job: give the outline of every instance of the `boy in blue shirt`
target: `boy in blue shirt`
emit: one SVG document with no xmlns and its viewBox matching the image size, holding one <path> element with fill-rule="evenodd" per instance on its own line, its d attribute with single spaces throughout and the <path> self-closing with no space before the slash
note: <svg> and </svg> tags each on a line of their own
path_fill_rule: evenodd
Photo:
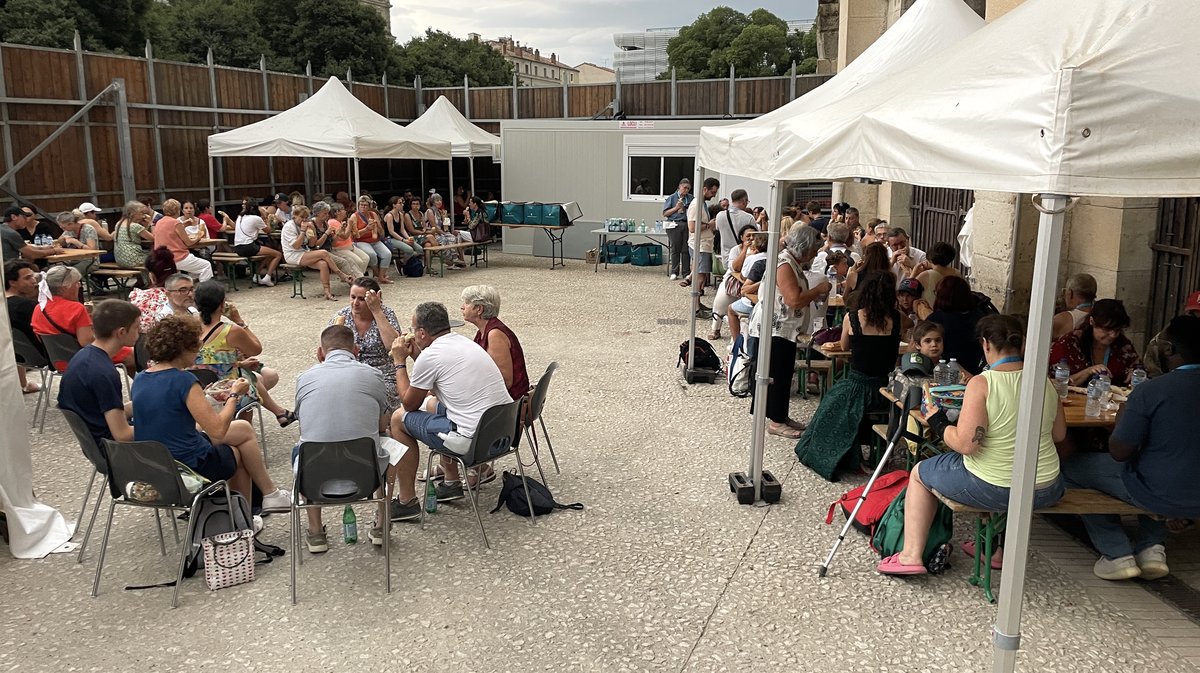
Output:
<svg viewBox="0 0 1200 673">
<path fill-rule="evenodd" d="M 133 347 L 140 335 L 140 310 L 129 302 L 115 299 L 100 301 L 91 312 L 95 340 L 72 357 L 60 384 L 58 402 L 61 409 L 72 411 L 85 421 L 99 446 L 102 439 L 113 439 L 119 441 L 133 441 L 134 435 L 123 400 L 120 377 L 111 359 L 124 347 Z"/>
</svg>

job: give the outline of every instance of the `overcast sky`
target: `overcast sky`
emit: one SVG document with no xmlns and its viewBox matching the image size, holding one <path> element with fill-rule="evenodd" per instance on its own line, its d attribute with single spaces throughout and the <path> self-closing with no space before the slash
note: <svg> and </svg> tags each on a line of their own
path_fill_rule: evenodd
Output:
<svg viewBox="0 0 1200 673">
<path fill-rule="evenodd" d="M 614 49 L 613 33 L 642 31 L 648 28 L 676 27 L 690 23 L 701 13 L 709 11 L 718 4 L 688 0 L 664 2 L 658 0 L 496 0 L 441 0 L 432 3 L 392 0 L 392 30 L 402 44 L 431 27 L 464 39 L 472 31 L 487 39 L 510 35 L 524 45 L 539 49 L 544 56 L 554 51 L 563 62 L 573 65 L 586 61 L 610 67 Z M 784 20 L 802 20 L 815 18 L 816 0 L 727 0 L 724 4 L 746 13 L 762 6 Z"/>
</svg>

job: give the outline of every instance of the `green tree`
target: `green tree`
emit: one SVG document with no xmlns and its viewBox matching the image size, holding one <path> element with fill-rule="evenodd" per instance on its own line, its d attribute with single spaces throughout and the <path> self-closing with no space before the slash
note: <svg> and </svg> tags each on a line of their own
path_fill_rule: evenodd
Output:
<svg viewBox="0 0 1200 673">
<path fill-rule="evenodd" d="M 0 3 L 0 38 L 8 42 L 60 48 L 72 48 L 75 31 L 79 31 L 83 48 L 88 50 L 134 54 L 141 53 L 146 35 L 146 20 L 151 0 L 113 0 L 109 2 L 95 2 L 88 0 L 11 0 Z"/>
<path fill-rule="evenodd" d="M 669 41 L 667 48 L 668 62 L 680 79 L 726 78 L 731 64 L 734 68 L 737 77 L 759 77 L 786 74 L 795 55 L 792 43 L 796 40 L 789 34 L 786 22 L 764 9 L 756 9 L 748 15 L 728 7 L 720 6 L 702 14 L 692 23 L 681 28 L 679 35 Z M 660 79 L 670 78 L 670 71 L 659 75 Z"/>
<path fill-rule="evenodd" d="M 259 66 L 261 56 L 267 56 L 268 66 L 276 70 L 295 71 L 296 64 L 289 59 L 278 57 L 259 24 L 254 0 L 177 0 L 173 2 L 156 2 L 152 9 L 148 28 L 156 58 L 204 64 L 210 46 L 216 63 L 237 67 L 254 68 Z"/>
<path fill-rule="evenodd" d="M 447 33 L 428 28 L 423 37 L 415 37 L 401 47 L 395 54 L 393 66 L 389 68 L 389 77 L 395 75 L 400 78 L 396 81 L 410 82 L 419 75 L 424 86 L 439 87 L 461 85 L 465 74 L 473 86 L 500 86 L 512 83 L 512 67 L 500 54 L 485 43 L 473 40 L 461 40 Z"/>
<path fill-rule="evenodd" d="M 8 0 L 0 11 L 0 38 L 5 42 L 57 48 L 71 48 L 76 24 L 74 4 L 68 0 Z"/>
<path fill-rule="evenodd" d="M 384 72 L 389 62 L 390 51 L 396 47 L 395 40 L 388 32 L 376 11 L 355 0 L 300 0 L 292 6 L 290 26 L 281 26 L 281 37 L 270 39 L 275 51 L 302 68 L 306 62 L 311 62 L 314 75 L 344 77 L 348 67 L 355 78 L 378 79 Z"/>
<path fill-rule="evenodd" d="M 787 46 L 791 60 L 797 62 L 797 74 L 811 74 L 816 72 L 818 31 L 815 24 L 808 32 L 794 32 L 789 34 Z"/>
</svg>

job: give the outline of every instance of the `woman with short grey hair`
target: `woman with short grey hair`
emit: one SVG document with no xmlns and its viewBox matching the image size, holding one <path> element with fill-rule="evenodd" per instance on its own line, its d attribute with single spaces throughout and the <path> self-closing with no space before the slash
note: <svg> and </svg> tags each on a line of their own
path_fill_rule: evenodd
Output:
<svg viewBox="0 0 1200 673">
<path fill-rule="evenodd" d="M 495 362 L 503 377 L 506 388 L 513 400 L 520 400 L 529 390 L 529 382 L 523 350 L 517 337 L 509 327 L 498 318 L 500 307 L 500 294 L 496 288 L 488 285 L 474 285 L 464 289 L 461 294 L 463 303 L 461 308 L 463 319 L 479 329 L 473 340 L 486 350 Z"/>
<path fill-rule="evenodd" d="M 810 289 L 804 270 L 814 259 L 821 245 L 819 231 L 809 226 L 793 226 L 783 238 L 785 250 L 779 255 L 776 271 L 776 291 L 773 323 L 771 327 L 771 351 L 768 375 L 771 379 L 765 400 L 769 434 L 797 440 L 806 425 L 789 417 L 789 399 L 799 341 L 807 343 L 813 323 L 812 304 L 827 296 L 831 287 L 827 280 Z M 763 337 L 761 313 L 764 305 L 761 301 L 756 307 L 751 319 L 750 336 Z"/>
</svg>

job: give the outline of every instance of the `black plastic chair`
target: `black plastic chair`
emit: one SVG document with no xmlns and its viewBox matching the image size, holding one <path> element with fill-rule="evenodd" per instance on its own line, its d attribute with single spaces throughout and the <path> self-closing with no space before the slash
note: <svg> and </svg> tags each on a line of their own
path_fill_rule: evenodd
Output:
<svg viewBox="0 0 1200 673">
<path fill-rule="evenodd" d="M 54 335 L 40 335 L 39 337 L 46 351 L 50 365 L 56 369 L 55 363 L 60 362 L 68 363 L 75 354 L 81 349 L 75 336 L 68 334 L 56 334 Z M 52 396 L 53 384 L 53 377 L 51 377 L 50 386 L 47 393 L 47 401 L 43 409 L 42 416 L 39 427 L 39 433 L 43 432 L 45 420 Z M 60 374 L 66 372 L 66 366 Z"/>
<path fill-rule="evenodd" d="M 229 509 L 229 520 L 234 522 L 233 502 L 227 482 L 223 480 L 215 481 L 192 496 L 183 483 L 174 460 L 166 446 L 155 441 L 119 442 L 105 439 L 103 443 L 108 465 L 108 484 L 112 498 L 109 509 L 91 595 L 97 596 L 115 510 L 117 505 L 161 510 L 190 513 L 204 497 L 222 490 Z M 179 548 L 180 557 L 171 603 L 172 608 L 177 607 L 179 590 L 195 524 L 195 517 L 189 516 L 187 529 Z M 139 488 L 137 494 L 124 492 L 125 487 L 132 491 L 135 486 Z"/>
<path fill-rule="evenodd" d="M 524 484 L 526 477 L 519 447 L 519 417 L 521 400 L 492 407 L 483 413 L 467 451 L 463 456 L 446 449 L 437 449 L 430 447 L 426 474 L 432 474 L 433 459 L 435 455 L 449 457 L 459 464 L 460 474 L 465 481 L 469 468 L 491 463 L 511 453 L 516 455 L 519 473 Z M 468 488 L 464 482 L 464 488 L 478 522 L 486 547 L 491 549 L 480 515 L 478 501 L 478 488 Z M 531 524 L 535 524 L 532 506 L 527 486 L 525 490 Z M 425 507 L 423 502 L 421 522 L 423 528 Z"/>
<path fill-rule="evenodd" d="M 557 474 L 561 474 L 554 450 L 546 429 L 543 412 L 553 374 L 558 368 L 558 362 L 551 362 L 538 382 L 530 399 L 529 405 L 528 420 L 523 424 L 536 463 L 540 452 L 540 446 L 537 438 L 536 429 L 533 424 L 539 423 Z M 540 461 L 538 465 L 540 471 Z"/>
<path fill-rule="evenodd" d="M 300 511 L 305 509 L 361 502 L 379 502 L 383 504 L 385 587 L 387 593 L 391 592 L 390 553 L 390 503 L 385 488 L 386 464 L 381 466 L 377 458 L 377 443 L 373 438 L 366 437 L 342 442 L 304 442 L 299 445 L 296 473 L 293 484 L 293 501 L 291 511 L 292 534 L 291 593 L 293 605 L 297 603 L 297 564 L 301 558 L 301 532 Z"/>
<path fill-rule="evenodd" d="M 56 369 L 50 365 L 49 361 L 36 345 L 32 343 L 24 333 L 16 329 L 11 329 L 16 364 L 24 368 L 29 372 L 38 372 L 40 379 L 40 388 L 35 403 L 35 411 L 30 425 L 38 425 L 40 417 L 41 423 L 40 433 L 44 427 L 44 414 L 51 401 L 49 391 L 53 378 L 59 375 Z"/>
</svg>

